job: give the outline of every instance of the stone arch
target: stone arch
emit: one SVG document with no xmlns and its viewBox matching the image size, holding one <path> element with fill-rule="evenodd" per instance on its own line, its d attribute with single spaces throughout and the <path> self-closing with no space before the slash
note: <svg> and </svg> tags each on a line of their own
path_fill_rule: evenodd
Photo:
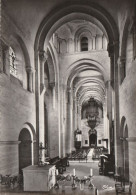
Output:
<svg viewBox="0 0 136 195">
<path fill-rule="evenodd" d="M 54 81 L 57 82 L 58 82 L 59 74 L 59 69 L 58 64 L 59 64 L 58 60 L 58 56 L 56 55 L 58 55 L 56 49 L 55 49 L 53 44 L 50 42 L 49 43 L 48 50 L 49 50 L 52 60 L 54 67 L 54 74 L 55 72 L 54 77 Z"/>
<path fill-rule="evenodd" d="M 23 40 L 20 36 L 16 34 L 15 37 L 18 41 L 23 52 L 24 56 L 26 69 L 29 68 L 31 68 L 30 58 L 28 52 L 28 51 L 25 44 Z"/>
<path fill-rule="evenodd" d="M 76 75 L 80 72 L 84 70 L 96 70 L 98 71 L 103 75 L 104 79 L 104 80 L 108 80 L 109 78 L 108 79 L 108 74 L 106 74 L 106 72 L 103 66 L 98 62 L 93 60 L 87 59 L 84 59 L 77 61 L 70 66 L 66 72 L 67 72 L 67 75 L 65 75 L 65 85 L 68 85 L 66 86 L 71 87 L 71 84 Z"/>
<path fill-rule="evenodd" d="M 22 173 L 22 169 L 26 167 L 31 165 L 32 163 L 32 154 L 31 149 L 32 151 L 31 146 L 32 141 L 31 139 L 31 135 L 28 129 L 26 128 L 22 128 L 24 129 L 21 129 L 19 136 L 19 143 L 20 141 L 19 146 L 19 173 L 23 174 Z"/>
<path fill-rule="evenodd" d="M 105 28 L 107 32 L 109 40 L 110 43 L 114 43 L 118 41 L 119 37 L 118 30 L 115 22 L 112 17 L 104 8 L 99 5 L 95 3 L 91 3 L 88 1 L 84 2 L 78 1 L 77 1 L 70 3 L 70 2 L 60 5 L 50 12 L 47 17 L 44 18 L 39 27 L 36 37 L 34 46 L 35 50 L 35 51 L 42 50 L 43 50 L 44 46 L 44 42 L 47 35 L 49 31 L 57 21 L 58 21 L 65 16 L 69 14 L 78 12 L 85 13 L 89 15 L 91 15 L 90 14 L 101 22 Z M 58 28 L 60 24 L 57 24 L 57 28 Z M 66 22 L 65 20 L 64 23 Z"/>
<path fill-rule="evenodd" d="M 102 102 L 103 98 L 102 100 L 103 96 L 102 98 L 100 94 L 99 95 L 100 90 L 99 89 L 95 89 L 92 93 L 92 91 L 84 92 L 86 93 L 82 92 L 79 98 L 79 103 L 82 105 L 84 101 L 88 101 L 90 97 L 91 96 L 92 96 L 97 100 L 101 102 Z"/>
<path fill-rule="evenodd" d="M 99 84 L 103 90 L 105 90 L 104 81 L 103 83 L 100 79 L 94 78 L 96 79 L 88 78 L 89 79 L 84 79 L 77 83 L 76 87 L 75 88 L 75 92 L 76 94 L 81 85 L 85 83 L 92 82 Z"/>
<path fill-rule="evenodd" d="M 80 44 L 81 38 L 85 37 L 89 38 L 88 39 L 88 50 L 92 49 L 89 47 L 91 45 L 89 43 L 91 42 L 89 40 L 92 39 L 92 34 L 90 30 L 90 29 L 87 28 L 87 27 L 83 27 L 81 28 L 76 31 L 74 39 L 75 39 L 75 51 L 81 51 Z"/>
<path fill-rule="evenodd" d="M 25 165 L 26 166 L 30 165 L 30 161 L 33 166 L 36 162 L 36 144 L 35 146 L 36 140 L 36 135 L 35 130 L 32 124 L 27 122 L 22 126 L 22 127 L 20 131 L 18 139 L 20 140 L 18 141 L 22 141 L 22 146 L 20 142 L 19 147 L 19 155 L 20 157 L 21 155 L 20 160 L 24 159 L 23 160 L 22 164 L 21 165 L 19 164 L 21 167 L 18 168 L 21 169 L 19 168 L 24 168 Z M 24 162 L 25 161 L 25 157 L 28 159 L 28 161 Z M 22 153 L 26 153 L 28 152 L 29 153 L 24 156 L 25 154 Z M 28 150 L 28 151 L 27 151 L 26 146 L 27 144 Z M 24 163 L 24 164 L 23 166 L 23 161 Z"/>
</svg>

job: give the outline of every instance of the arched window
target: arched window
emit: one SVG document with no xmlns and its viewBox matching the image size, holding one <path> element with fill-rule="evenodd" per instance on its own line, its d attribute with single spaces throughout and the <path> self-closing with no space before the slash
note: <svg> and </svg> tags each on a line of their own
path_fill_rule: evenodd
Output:
<svg viewBox="0 0 136 195">
<path fill-rule="evenodd" d="M 16 77 L 17 75 L 17 70 L 15 62 L 16 57 L 15 54 L 14 50 L 10 47 L 9 50 L 9 55 L 10 69 L 10 74 L 11 74 Z"/>
<path fill-rule="evenodd" d="M 81 51 L 88 51 L 88 38 L 86 37 L 82 37 L 81 40 Z"/>
</svg>

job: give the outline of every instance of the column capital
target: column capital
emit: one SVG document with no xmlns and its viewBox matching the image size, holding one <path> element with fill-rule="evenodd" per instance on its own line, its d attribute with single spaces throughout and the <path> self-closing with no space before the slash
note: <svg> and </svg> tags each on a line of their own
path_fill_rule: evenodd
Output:
<svg viewBox="0 0 136 195">
<path fill-rule="evenodd" d="M 44 51 L 39 51 L 39 58 L 41 62 L 45 62 L 46 61 L 48 57 L 47 53 L 43 50 Z"/>
<path fill-rule="evenodd" d="M 33 71 L 35 70 L 31 67 L 30 66 L 26 66 L 26 72 L 31 73 L 35 72 Z"/>
<path fill-rule="evenodd" d="M 116 51 L 119 44 L 119 41 L 115 41 L 113 42 L 108 44 L 107 50 L 109 54 L 109 57 L 114 57 L 114 55 Z"/>
<path fill-rule="evenodd" d="M 50 82 L 49 85 L 52 89 L 55 87 L 55 82 Z"/>
<path fill-rule="evenodd" d="M 118 64 L 121 64 L 126 62 L 126 58 L 124 57 L 119 57 L 118 60 Z"/>
</svg>

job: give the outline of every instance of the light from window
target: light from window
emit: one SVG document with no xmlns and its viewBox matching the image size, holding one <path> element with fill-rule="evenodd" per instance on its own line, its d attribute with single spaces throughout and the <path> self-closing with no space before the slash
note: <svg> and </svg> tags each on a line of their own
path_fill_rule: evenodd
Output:
<svg viewBox="0 0 136 195">
<path fill-rule="evenodd" d="M 10 47 L 9 50 L 9 55 L 10 69 L 10 74 L 14 75 L 12 76 L 17 76 L 17 70 L 15 62 L 15 58 L 16 58 L 14 50 Z"/>
<path fill-rule="evenodd" d="M 88 38 L 86 37 L 82 37 L 81 40 L 81 51 L 88 51 Z"/>
</svg>

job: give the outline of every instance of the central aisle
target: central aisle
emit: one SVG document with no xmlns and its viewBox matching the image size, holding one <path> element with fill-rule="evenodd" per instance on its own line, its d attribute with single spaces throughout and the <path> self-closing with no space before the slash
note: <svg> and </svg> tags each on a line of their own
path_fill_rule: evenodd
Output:
<svg viewBox="0 0 136 195">
<path fill-rule="evenodd" d="M 94 148 L 91 148 L 87 156 L 88 161 L 91 161 L 92 160 L 92 156 L 93 154 Z"/>
</svg>

